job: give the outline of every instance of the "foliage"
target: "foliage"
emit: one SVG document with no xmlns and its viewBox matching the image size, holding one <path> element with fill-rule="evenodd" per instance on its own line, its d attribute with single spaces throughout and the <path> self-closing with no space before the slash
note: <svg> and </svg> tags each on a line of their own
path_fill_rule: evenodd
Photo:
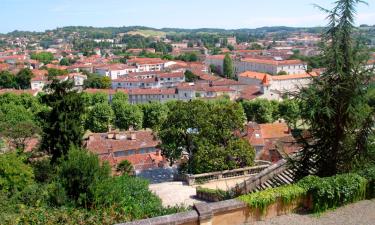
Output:
<svg viewBox="0 0 375 225">
<path fill-rule="evenodd" d="M 370 198 L 375 198 L 375 165 L 371 165 L 357 172 L 357 173 L 368 180 L 368 191 L 367 196 Z"/>
<path fill-rule="evenodd" d="M 189 161 L 186 168 L 181 168 L 181 172 L 196 173 L 200 173 L 232 169 L 252 165 L 254 157 L 254 150 L 249 144 L 244 141 L 240 140 L 234 135 L 234 131 L 242 129 L 245 119 L 243 110 L 239 104 L 227 100 L 207 102 L 197 100 L 189 102 L 176 101 L 168 103 L 169 111 L 167 119 L 162 125 L 158 135 L 162 141 L 161 147 L 165 156 L 172 162 L 179 160 L 183 153 L 189 155 Z"/>
<path fill-rule="evenodd" d="M 187 70 L 184 75 L 185 75 L 185 78 L 186 82 L 194 82 L 198 80 L 199 78 L 199 77 L 189 70 Z"/>
<path fill-rule="evenodd" d="M 300 108 L 298 102 L 294 100 L 290 99 L 285 99 L 285 100 L 279 103 L 279 111 L 280 117 L 284 119 L 288 124 L 291 127 L 295 129 L 296 127 L 297 129 L 297 122 L 300 118 Z"/>
<path fill-rule="evenodd" d="M 18 191 L 22 191 L 26 186 L 34 183 L 34 176 L 32 168 L 29 165 L 25 164 L 22 157 L 13 152 L 8 153 L 0 154 L 0 192 L 4 192 L 9 195 L 13 194 Z"/>
<path fill-rule="evenodd" d="M 168 112 L 168 107 L 164 104 L 156 102 L 151 102 L 151 103 L 139 105 L 142 110 L 143 114 L 143 127 L 146 128 L 150 128 L 156 131 L 159 130 L 160 127 L 167 118 Z"/>
<path fill-rule="evenodd" d="M 107 132 L 110 125 L 111 125 L 114 118 L 114 113 L 111 107 L 108 103 L 99 103 L 95 105 L 90 109 L 89 110 L 88 115 L 86 121 L 86 129 L 88 129 L 91 131 L 96 133 Z"/>
<path fill-rule="evenodd" d="M 54 68 L 50 68 L 46 69 L 48 70 L 48 76 L 51 78 L 58 76 L 67 75 L 69 72 L 67 70 L 63 70 Z"/>
<path fill-rule="evenodd" d="M 121 100 L 116 100 L 114 99 L 112 103 L 112 107 L 114 112 L 115 118 L 115 124 L 117 128 L 122 129 L 128 130 L 131 126 L 135 129 L 139 129 L 142 128 L 143 117 L 143 113 L 141 109 L 136 105 L 133 105 L 128 103 Z"/>
<path fill-rule="evenodd" d="M 21 89 L 28 89 L 30 88 L 31 78 L 34 77 L 34 76 L 31 70 L 27 68 L 23 69 L 21 69 L 16 75 L 15 80 L 17 84 L 17 87 Z"/>
<path fill-rule="evenodd" d="M 129 99 L 129 96 L 126 94 L 122 92 L 119 91 L 115 93 L 112 98 L 112 103 L 119 102 L 128 103 Z"/>
<path fill-rule="evenodd" d="M 266 99 L 254 99 L 256 100 L 247 101 L 243 101 L 242 104 L 244 110 L 248 121 L 251 121 L 259 123 L 271 123 L 277 120 L 279 116 L 278 114 L 279 114 L 278 102 L 274 101 L 270 101 Z M 283 110 L 284 113 L 287 110 Z"/>
<path fill-rule="evenodd" d="M 181 60 L 187 62 L 194 62 L 198 61 L 198 57 L 196 53 L 192 52 L 194 53 L 187 53 L 180 55 L 175 58 L 177 60 Z"/>
<path fill-rule="evenodd" d="M 233 61 L 230 55 L 228 54 L 226 54 L 224 59 L 223 66 L 223 74 L 226 78 L 231 79 L 235 78 L 234 77 L 234 68 Z"/>
<path fill-rule="evenodd" d="M 304 188 L 307 192 L 307 193 L 312 195 L 313 201 L 313 212 L 323 212 L 329 209 L 341 206 L 350 203 L 365 199 L 366 195 L 367 180 L 364 178 L 356 174 L 342 174 L 331 177 L 321 178 L 313 176 L 309 176 L 304 178 L 298 182 L 298 185 Z"/>
<path fill-rule="evenodd" d="M 54 58 L 53 54 L 49 52 L 41 52 L 39 53 L 32 53 L 31 55 L 31 59 L 37 60 L 43 63 L 44 64 L 49 64 Z"/>
<path fill-rule="evenodd" d="M 54 79 L 51 84 L 47 87 L 49 94 L 42 96 L 42 102 L 51 108 L 49 112 L 44 112 L 39 114 L 43 121 L 43 132 L 41 145 L 41 149 L 52 155 L 52 162 L 55 163 L 57 159 L 66 154 L 69 148 L 73 145 L 80 148 L 83 134 L 82 115 L 84 112 L 84 103 L 82 95 L 72 90 L 73 84 L 70 80 L 63 82 Z"/>
<path fill-rule="evenodd" d="M 366 63 L 369 57 L 366 50 L 362 47 L 360 42 L 354 39 L 355 30 L 354 19 L 357 4 L 362 1 L 354 0 L 349 1 L 339 0 L 332 10 L 327 10 L 329 23 L 323 38 L 327 44 L 322 48 L 325 71 L 322 75 L 314 79 L 310 86 L 302 89 L 296 99 L 301 103 L 301 116 L 304 123 L 309 129 L 309 136 L 301 139 L 300 143 L 303 147 L 302 155 L 296 160 L 292 160 L 292 165 L 298 170 L 297 177 L 307 176 L 313 168 L 318 176 L 329 176 L 350 171 L 355 164 L 357 159 L 366 154 L 368 137 L 374 124 L 374 109 L 369 105 L 366 95 L 369 85 L 374 73 L 373 69 L 365 69 Z"/>
<path fill-rule="evenodd" d="M 118 164 L 116 170 L 118 171 L 116 172 L 120 172 L 123 175 L 133 175 L 134 173 L 134 169 L 132 164 L 127 160 L 124 160 L 122 161 Z"/>
<path fill-rule="evenodd" d="M 87 73 L 87 78 L 84 82 L 84 88 L 103 89 L 107 89 L 111 88 L 111 80 L 109 77 L 103 76 L 96 74 Z"/>
<path fill-rule="evenodd" d="M 58 180 L 62 185 L 66 191 L 69 198 L 77 205 L 86 207 L 92 205 L 94 201 L 94 187 L 100 182 L 102 182 L 109 178 L 110 173 L 110 169 L 109 165 L 105 163 L 101 165 L 97 156 L 84 150 L 72 148 L 64 158 L 62 159 L 57 171 Z"/>
<path fill-rule="evenodd" d="M 0 88 L 4 89 L 8 88 L 8 89 L 12 88 L 16 88 L 17 86 L 16 80 L 14 75 L 8 71 L 0 71 Z"/>
<path fill-rule="evenodd" d="M 25 150 L 27 143 L 30 139 L 40 132 L 40 129 L 35 122 L 33 113 L 28 110 L 22 105 L 15 105 L 15 103 L 7 103 L 0 106 L 0 136 L 5 137 L 9 142 L 10 140 L 11 147 L 22 151 Z"/>
<path fill-rule="evenodd" d="M 196 189 L 197 194 L 198 196 L 200 192 L 201 193 L 209 195 L 217 199 L 215 200 L 221 201 L 229 199 L 233 198 L 232 197 L 231 193 L 227 191 L 224 191 L 220 189 L 213 189 L 205 188 L 198 186 Z"/>
</svg>

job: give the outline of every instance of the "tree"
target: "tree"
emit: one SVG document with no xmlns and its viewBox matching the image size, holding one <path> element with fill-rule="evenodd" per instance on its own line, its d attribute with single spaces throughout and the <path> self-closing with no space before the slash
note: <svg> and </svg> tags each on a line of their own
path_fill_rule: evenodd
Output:
<svg viewBox="0 0 375 225">
<path fill-rule="evenodd" d="M 133 105 L 122 101 L 116 100 L 118 101 L 113 101 L 112 105 L 115 117 L 115 124 L 117 128 L 122 129 L 128 130 L 131 126 L 135 129 L 139 129 L 142 128 L 143 116 L 142 110 L 136 105 Z"/>
<path fill-rule="evenodd" d="M 232 45 L 228 45 L 227 48 L 231 51 L 235 50 L 234 49 L 234 46 Z"/>
<path fill-rule="evenodd" d="M 162 125 L 158 134 L 162 142 L 161 147 L 163 155 L 172 163 L 180 159 L 183 153 L 188 154 L 189 160 L 186 167 L 180 170 L 190 173 L 211 172 L 229 168 L 227 163 L 232 159 L 226 158 L 229 149 L 234 149 L 229 146 L 233 145 L 232 141 L 237 139 L 234 134 L 234 131 L 242 130 L 245 119 L 245 116 L 242 107 L 237 103 L 226 100 L 207 102 L 199 100 L 195 100 L 190 102 L 182 102 L 180 101 L 168 103 L 169 111 L 167 119 Z M 232 163 L 233 167 L 238 167 L 240 163 Z M 234 151 L 230 155 L 235 156 Z"/>
<path fill-rule="evenodd" d="M 62 66 L 70 66 L 71 64 L 68 58 L 63 58 L 61 59 L 59 64 Z"/>
<path fill-rule="evenodd" d="M 34 183 L 34 176 L 32 168 L 23 162 L 23 157 L 18 155 L 13 152 L 8 153 L 0 154 L 0 191 L 7 193 L 11 195 L 18 191 L 22 190 L 29 185 Z"/>
<path fill-rule="evenodd" d="M 186 70 L 185 73 L 185 81 L 188 82 L 194 82 L 199 79 L 199 77 L 189 70 Z"/>
<path fill-rule="evenodd" d="M 128 103 L 129 101 L 129 96 L 123 92 L 118 91 L 118 92 L 115 93 L 112 98 L 112 103 L 119 102 Z"/>
<path fill-rule="evenodd" d="M 124 160 L 120 162 L 117 166 L 116 170 L 122 174 L 120 175 L 133 175 L 134 173 L 134 169 L 132 164 L 127 160 Z"/>
<path fill-rule="evenodd" d="M 294 128 L 295 130 L 297 127 L 297 122 L 300 118 L 300 115 L 301 113 L 299 105 L 297 101 L 289 99 L 286 99 L 280 103 L 279 106 L 279 111 L 280 117 L 284 119 L 288 124 L 289 126 Z"/>
<path fill-rule="evenodd" d="M 0 110 L 0 135 L 8 140 L 13 148 L 23 151 L 26 147 L 27 142 L 34 136 L 39 133 L 39 128 L 36 124 L 34 120 L 34 115 L 22 105 L 17 105 L 14 103 L 9 103 L 1 105 Z"/>
<path fill-rule="evenodd" d="M 80 147 L 81 145 L 83 133 L 82 116 L 84 113 L 84 102 L 81 94 L 72 90 L 73 86 L 73 82 L 69 80 L 64 82 L 54 79 L 51 84 L 47 86 L 48 94 L 42 96 L 41 101 L 52 109 L 49 111 L 40 113 L 40 116 L 43 122 L 42 130 L 43 129 L 41 149 L 52 155 L 52 163 L 56 163 L 59 158 L 67 153 L 69 148 L 72 146 Z"/>
<path fill-rule="evenodd" d="M 275 101 L 271 101 L 264 99 L 254 99 L 256 100 L 247 101 L 243 101 L 242 104 L 245 113 L 248 121 L 251 121 L 259 123 L 271 123 L 277 120 L 278 118 L 278 103 Z"/>
<path fill-rule="evenodd" d="M 110 105 L 107 103 L 100 103 L 95 105 L 89 110 L 89 112 L 87 118 L 86 125 L 86 129 L 88 129 L 91 131 L 96 133 L 107 132 L 114 118 L 114 114 L 112 109 Z"/>
<path fill-rule="evenodd" d="M 234 71 L 233 62 L 231 56 L 228 54 L 226 54 L 224 59 L 223 68 L 223 74 L 226 78 L 231 79 L 235 78 L 234 77 Z"/>
<path fill-rule="evenodd" d="M 7 88 L 16 88 L 17 86 L 16 80 L 14 75 L 8 71 L 1 71 L 0 74 L 0 88 L 6 89 Z"/>
<path fill-rule="evenodd" d="M 357 161 L 368 151 L 366 147 L 374 124 L 374 110 L 369 105 L 365 96 L 374 73 L 373 69 L 366 69 L 365 66 L 369 56 L 363 49 L 360 42 L 354 38 L 355 32 L 354 17 L 359 0 L 338 0 L 332 10 L 321 9 L 328 13 L 329 22 L 323 37 L 326 45 L 322 47 L 322 57 L 325 64 L 326 70 L 320 77 L 314 79 L 310 86 L 302 89 L 297 98 L 301 105 L 301 116 L 308 128 L 309 135 L 301 139 L 303 149 L 298 159 L 290 161 L 298 171 L 297 175 L 301 177 L 307 175 L 311 170 L 315 170 L 318 176 L 331 176 L 335 174 L 349 171 Z"/>
<path fill-rule="evenodd" d="M 54 58 L 53 54 L 49 52 L 41 52 L 39 53 L 32 53 L 31 55 L 31 59 L 37 60 L 43 63 L 44 64 L 49 64 Z"/>
<path fill-rule="evenodd" d="M 150 128 L 154 130 L 158 130 L 163 123 L 167 118 L 168 114 L 168 107 L 164 104 L 157 102 L 151 102 L 151 103 L 140 105 L 141 110 L 142 108 L 143 114 L 143 127 L 146 128 Z"/>
<path fill-rule="evenodd" d="M 112 83 L 110 78 L 105 76 L 101 76 L 97 74 L 95 74 L 87 73 L 87 80 L 84 81 L 84 87 L 87 88 L 103 89 L 107 89 L 111 88 Z"/>
<path fill-rule="evenodd" d="M 110 177 L 110 168 L 108 163 L 101 164 L 99 160 L 98 156 L 83 149 L 71 148 L 65 157 L 61 160 L 60 165 L 57 172 L 59 181 L 63 186 L 68 196 L 75 204 L 88 207 L 94 202 L 94 189 L 97 184 L 104 181 Z"/>
<path fill-rule="evenodd" d="M 67 75 L 69 72 L 67 70 L 63 70 L 54 68 L 48 68 L 48 78 L 49 76 L 52 80 L 52 78 L 58 76 Z"/>
<path fill-rule="evenodd" d="M 34 76 L 31 70 L 27 68 L 20 70 L 17 74 L 15 78 L 17 85 L 18 88 L 23 89 L 29 89 L 31 84 L 31 78 Z"/>
</svg>

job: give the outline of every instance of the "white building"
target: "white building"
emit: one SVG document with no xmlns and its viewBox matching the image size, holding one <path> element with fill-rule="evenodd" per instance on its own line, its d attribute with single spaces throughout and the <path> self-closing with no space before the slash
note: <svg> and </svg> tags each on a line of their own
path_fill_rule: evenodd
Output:
<svg viewBox="0 0 375 225">
<path fill-rule="evenodd" d="M 95 68 L 95 72 L 103 76 L 105 76 L 109 77 L 113 80 L 116 79 L 121 76 L 125 76 L 131 73 L 138 72 L 137 68 L 133 66 L 129 66 L 124 64 L 111 64 L 111 65 L 99 67 Z"/>
<path fill-rule="evenodd" d="M 309 85 L 312 81 L 313 77 L 318 76 L 317 73 L 306 74 L 308 73 L 288 75 L 273 76 L 268 74 L 249 71 L 239 74 L 239 82 L 250 85 L 255 85 L 260 87 L 262 93 L 261 98 L 265 98 L 271 100 L 281 100 L 284 94 L 298 92 L 301 87 L 305 87 Z"/>
<path fill-rule="evenodd" d="M 235 70 L 237 74 L 239 74 L 248 71 L 252 71 L 266 73 L 276 75 L 281 72 L 285 72 L 289 75 L 296 74 L 302 74 L 306 73 L 307 68 L 307 64 L 299 60 L 283 60 L 273 59 L 275 60 L 267 59 L 245 58 L 240 61 L 235 61 Z"/>
</svg>

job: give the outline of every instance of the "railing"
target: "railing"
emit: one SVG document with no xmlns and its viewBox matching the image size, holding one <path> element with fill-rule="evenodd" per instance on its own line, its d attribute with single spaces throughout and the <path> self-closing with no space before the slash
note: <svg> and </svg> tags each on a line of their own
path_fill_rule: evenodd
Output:
<svg viewBox="0 0 375 225">
<path fill-rule="evenodd" d="M 253 191 L 256 187 L 261 185 L 263 184 L 274 177 L 288 169 L 287 164 L 287 160 L 283 159 L 277 163 L 271 166 L 270 166 L 254 176 L 239 184 L 231 190 L 231 191 L 237 195 L 245 194 Z"/>
<path fill-rule="evenodd" d="M 260 164 L 260 165 L 252 167 L 249 167 L 231 170 L 207 173 L 194 175 L 184 174 L 175 174 L 174 176 L 174 180 L 179 181 L 183 181 L 187 183 L 189 184 L 187 185 L 192 185 L 216 181 L 219 180 L 230 179 L 239 177 L 250 176 L 257 174 L 269 167 L 270 167 L 271 163 L 264 161 L 258 161 L 255 163 Z"/>
</svg>

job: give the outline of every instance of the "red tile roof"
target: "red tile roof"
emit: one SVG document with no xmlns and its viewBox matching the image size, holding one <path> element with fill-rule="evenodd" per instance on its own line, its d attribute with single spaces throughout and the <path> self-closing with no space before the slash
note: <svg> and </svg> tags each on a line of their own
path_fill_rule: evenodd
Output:
<svg viewBox="0 0 375 225">
<path fill-rule="evenodd" d="M 263 59 L 249 58 L 245 58 L 241 61 L 248 62 L 262 64 L 266 64 L 278 66 L 281 65 L 292 65 L 307 64 L 299 60 L 277 60 Z"/>
</svg>

